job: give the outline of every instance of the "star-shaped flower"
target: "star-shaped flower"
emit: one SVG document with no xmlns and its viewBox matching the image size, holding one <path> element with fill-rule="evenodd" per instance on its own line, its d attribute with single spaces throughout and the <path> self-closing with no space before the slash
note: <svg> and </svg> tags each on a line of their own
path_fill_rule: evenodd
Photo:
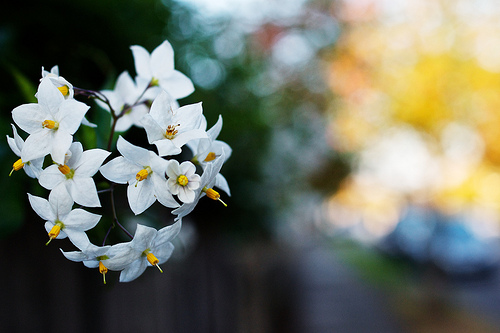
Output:
<svg viewBox="0 0 500 333">
<path fill-rule="evenodd" d="M 146 49 L 141 46 L 136 45 L 130 47 L 133 54 L 136 72 L 137 76 L 136 80 L 139 86 L 144 86 L 144 84 L 151 86 L 159 85 L 164 90 L 168 92 L 175 99 L 179 99 L 190 95 L 194 90 L 193 84 L 189 78 L 180 72 L 174 69 L 174 53 L 171 44 L 167 41 L 165 41 L 160 45 L 150 54 Z"/>
<path fill-rule="evenodd" d="M 190 141 L 186 144 L 191 150 L 193 153 L 192 161 L 204 168 L 207 164 L 212 162 L 216 157 L 221 156 L 224 152 L 225 159 L 224 164 L 230 156 L 233 149 L 226 143 L 217 139 L 218 136 L 222 128 L 222 116 L 219 116 L 218 120 L 214 126 L 207 131 L 207 138 L 198 139 Z M 222 190 L 230 196 L 230 190 L 226 179 L 222 174 L 218 173 L 216 177 L 216 181 L 215 186 Z M 200 128 L 206 130 L 206 119 L 202 124 Z"/>
<path fill-rule="evenodd" d="M 201 198 L 206 195 L 209 198 L 213 200 L 217 200 L 226 205 L 220 198 L 220 194 L 212 188 L 216 182 L 216 176 L 220 171 L 223 165 L 225 157 L 223 152 L 222 155 L 218 157 L 212 162 L 207 164 L 200 179 L 200 184 L 199 188 L 194 191 L 195 197 L 193 201 L 188 203 L 185 203 L 178 208 L 172 211 L 172 214 L 177 215 L 174 220 L 177 221 L 192 212 Z"/>
<path fill-rule="evenodd" d="M 102 90 L 101 92 L 108 100 L 112 108 L 118 116 L 121 112 L 125 111 L 123 115 L 118 119 L 115 130 L 121 132 L 128 130 L 133 125 L 141 127 L 140 120 L 144 115 L 148 113 L 149 109 L 143 102 L 147 101 L 149 98 L 147 94 L 145 94 L 145 88 L 138 87 L 126 70 L 119 75 L 117 79 L 114 90 Z M 98 99 L 95 101 L 105 110 L 110 111 L 109 106 L 105 103 Z"/>
<path fill-rule="evenodd" d="M 181 228 L 181 221 L 178 221 L 173 224 L 158 230 L 137 223 L 137 228 L 134 237 L 130 242 L 126 243 L 130 250 L 129 252 L 125 254 L 121 260 L 132 260 L 122 271 L 119 278 L 120 282 L 128 282 L 134 280 L 142 274 L 148 266 L 156 266 L 162 272 L 159 265 L 167 261 L 170 257 L 173 251 L 174 247 L 171 242 L 177 235 Z"/>
<path fill-rule="evenodd" d="M 21 170 L 19 169 L 23 168 L 27 175 L 32 178 L 38 178 L 42 170 L 44 158 L 43 157 L 29 161 L 23 161 L 22 159 L 18 159 L 13 165 L 13 168 L 11 172 Z M 20 157 L 22 149 L 24 145 L 24 141 L 18 134 L 15 126 L 11 124 L 13 131 L 13 138 L 7 136 L 7 140 L 10 147 L 15 154 Z"/>
<path fill-rule="evenodd" d="M 144 148 L 133 145 L 120 136 L 117 142 L 117 148 L 122 156 L 117 157 L 101 167 L 100 171 L 103 176 L 109 180 L 116 183 L 124 184 L 128 183 L 127 195 L 129 204 L 131 209 L 136 215 L 142 213 L 148 208 L 157 200 L 166 207 L 174 208 L 180 206 L 169 191 L 166 184 L 165 172 L 169 162 L 150 151 Z"/>
<path fill-rule="evenodd" d="M 180 201 L 187 203 L 194 201 L 195 197 L 195 190 L 199 188 L 200 184 L 200 176 L 195 173 L 196 169 L 195 165 L 188 161 L 182 162 L 181 164 L 176 160 L 171 160 L 166 170 L 166 173 L 168 177 L 167 184 L 170 191 L 173 195 L 177 195 Z"/>
<path fill-rule="evenodd" d="M 82 247 L 88 242 L 88 238 L 84 231 L 91 229 L 99 222 L 101 215 L 94 214 L 78 208 L 72 210 L 73 200 L 67 195 L 67 191 L 63 187 L 59 187 L 50 192 L 48 200 L 28 193 L 30 203 L 34 211 L 41 217 L 46 220 L 45 227 L 49 236 L 49 242 L 53 239 L 62 239 L 68 237 L 73 244 L 78 247 Z"/>
<path fill-rule="evenodd" d="M 58 89 L 66 99 L 74 97 L 74 89 L 72 84 L 68 82 L 65 78 L 59 75 L 59 69 L 57 65 L 52 67 L 50 72 L 45 70 L 42 66 L 42 76 L 41 81 L 46 77 L 50 79 L 50 80 Z"/>
<path fill-rule="evenodd" d="M 206 132 L 199 128 L 204 118 L 201 103 L 187 105 L 176 109 L 171 108 L 171 100 L 166 92 L 162 92 L 153 102 L 149 113 L 144 116 L 141 121 L 147 134 L 148 140 L 150 144 L 155 144 L 158 150 L 159 156 L 166 156 L 180 154 L 182 146 L 192 139 L 207 138 Z"/>
<path fill-rule="evenodd" d="M 95 183 L 92 178 L 107 157 L 109 156 L 110 152 L 100 149 L 93 149 L 84 151 L 81 142 L 73 142 L 67 154 L 64 163 L 59 165 L 54 164 L 48 167 L 40 174 L 39 179 L 40 185 L 47 189 L 51 190 L 58 186 L 64 186 L 75 202 L 86 207 L 100 207 L 100 204 Z"/>
<path fill-rule="evenodd" d="M 38 99 L 38 103 L 34 103 L 24 104 L 15 108 L 12 112 L 12 116 L 15 122 L 21 129 L 30 134 L 24 144 L 21 154 L 22 161 L 30 161 L 50 154 L 53 161 L 59 164 L 64 164 L 64 156 L 71 144 L 73 139 L 73 135 L 79 127 L 85 114 L 90 107 L 85 104 L 72 99 L 65 99 L 58 89 L 46 78 L 40 83 L 37 95 Z"/>
<path fill-rule="evenodd" d="M 110 246 L 108 245 L 99 247 L 89 242 L 79 251 L 66 252 L 60 249 L 64 256 L 68 259 L 75 262 L 83 262 L 84 265 L 89 268 L 99 268 L 99 271 L 103 276 L 104 285 L 106 283 L 105 275 L 109 269 L 114 270 L 121 270 L 131 263 L 130 258 L 130 254 L 131 250 L 129 246 L 126 246 L 126 243 L 120 243 Z"/>
</svg>

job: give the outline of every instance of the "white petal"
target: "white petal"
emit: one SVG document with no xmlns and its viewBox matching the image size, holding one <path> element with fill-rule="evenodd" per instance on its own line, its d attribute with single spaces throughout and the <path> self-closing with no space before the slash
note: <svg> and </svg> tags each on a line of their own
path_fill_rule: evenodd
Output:
<svg viewBox="0 0 500 333">
<path fill-rule="evenodd" d="M 81 231 L 85 231 L 95 227 L 99 221 L 101 217 L 101 215 L 94 214 L 78 208 L 71 211 L 66 217 L 64 221 L 62 221 L 65 225 L 65 229 L 72 230 Z"/>
<path fill-rule="evenodd" d="M 101 167 L 100 170 L 101 174 L 107 179 L 113 182 L 121 184 L 126 184 L 130 180 L 135 178 L 137 172 L 141 170 L 141 167 L 137 165 L 132 163 L 126 159 L 122 156 L 120 156 L 115 158 Z"/>
<path fill-rule="evenodd" d="M 101 206 L 97 192 L 97 190 L 93 179 L 89 177 L 73 177 L 72 185 L 69 191 L 74 201 L 78 204 L 88 207 L 99 207 Z"/>
<path fill-rule="evenodd" d="M 52 130 L 42 128 L 36 132 L 33 132 L 26 140 L 22 150 L 21 151 L 21 159 L 24 161 L 30 161 L 39 158 L 41 158 L 49 154 L 52 148 L 54 136 L 53 135 Z"/>
<path fill-rule="evenodd" d="M 164 243 L 160 246 L 156 247 L 152 252 L 159 261 L 159 264 L 162 264 L 166 262 L 170 257 L 174 249 L 174 245 L 172 243 L 168 242 L 169 243 Z"/>
<path fill-rule="evenodd" d="M 42 109 L 38 104 L 34 103 L 20 105 L 12 110 L 12 117 L 14 121 L 21 129 L 27 133 L 32 133 L 39 130 L 42 126 L 42 122 L 51 116 L 48 114 L 46 110 Z"/>
<path fill-rule="evenodd" d="M 37 196 L 34 196 L 28 193 L 29 202 L 30 202 L 32 208 L 42 219 L 50 221 L 54 221 L 57 217 L 52 207 L 49 202 L 45 199 Z"/>
<path fill-rule="evenodd" d="M 179 191 L 177 194 L 178 198 L 184 203 L 189 203 L 194 201 L 195 197 L 195 193 L 194 191 L 189 189 L 185 186 L 179 186 Z"/>
<path fill-rule="evenodd" d="M 158 78 L 162 77 L 164 74 L 169 75 L 174 69 L 174 52 L 172 47 L 170 43 L 166 40 L 161 44 L 155 48 L 151 54 L 151 59 L 150 64 L 154 76 Z"/>
<path fill-rule="evenodd" d="M 171 156 L 180 154 L 182 151 L 180 147 L 176 146 L 172 140 L 166 139 L 162 139 L 164 140 L 159 140 L 154 142 L 154 143 L 158 150 L 158 155 L 161 156 Z"/>
<path fill-rule="evenodd" d="M 58 113 L 59 106 L 65 101 L 64 97 L 59 90 L 55 87 L 50 78 L 46 78 L 48 79 L 43 79 L 39 85 L 38 90 L 36 95 L 38 100 L 38 104 L 43 108 L 44 108 L 54 116 Z"/>
<path fill-rule="evenodd" d="M 145 259 L 141 257 L 133 262 L 120 273 L 120 276 L 119 281 L 122 282 L 129 282 L 135 279 L 141 275 L 145 270 L 147 267 L 147 263 Z"/>
<path fill-rule="evenodd" d="M 136 146 L 130 143 L 121 136 L 117 139 L 117 149 L 127 160 L 140 166 L 147 166 L 149 163 L 149 159 L 150 155 L 148 150 L 144 148 Z"/>
<path fill-rule="evenodd" d="M 83 152 L 82 156 L 79 160 L 78 164 L 74 166 L 75 170 L 75 175 L 92 177 L 99 169 L 104 161 L 111 153 L 105 150 L 99 149 L 93 149 Z"/>
<path fill-rule="evenodd" d="M 41 186 L 45 188 L 50 190 L 66 180 L 66 176 L 59 170 L 57 165 L 54 164 L 49 166 L 41 172 L 41 173 L 38 180 Z"/>
<path fill-rule="evenodd" d="M 154 174 L 152 175 L 153 179 L 154 189 L 156 197 L 159 202 L 166 207 L 173 208 L 179 207 L 178 203 L 174 198 L 171 192 L 170 192 L 166 181 L 161 179 L 156 175 Z"/>
<path fill-rule="evenodd" d="M 159 79 L 159 84 L 162 88 L 168 92 L 176 99 L 180 99 L 185 97 L 189 95 L 195 91 L 194 86 L 191 80 L 187 76 L 180 72 L 175 70 L 167 77 L 163 77 Z"/>
<path fill-rule="evenodd" d="M 172 103 L 174 99 L 170 94 L 163 90 L 162 90 L 160 94 L 155 98 L 151 106 L 150 113 L 151 116 L 158 124 L 165 131 L 168 125 L 177 125 L 173 123 L 174 109 Z"/>
<path fill-rule="evenodd" d="M 52 141 L 52 145 L 50 154 L 53 161 L 58 164 L 64 164 L 65 160 L 65 156 L 71 145 L 72 144 L 73 136 L 63 128 L 59 128 L 59 129 L 55 131 Z"/>
<path fill-rule="evenodd" d="M 65 185 L 66 184 L 62 183 L 57 186 L 53 188 L 49 195 L 49 202 L 53 208 L 59 219 L 63 217 L 61 216 L 66 216 L 70 212 L 74 202 L 67 190 Z"/>
<path fill-rule="evenodd" d="M 182 223 L 183 222 L 180 221 L 176 222 L 171 225 L 161 228 L 158 232 L 157 238 L 155 240 L 155 246 L 158 246 L 164 243 L 172 241 L 178 234 L 181 229 Z"/>
<path fill-rule="evenodd" d="M 66 228 L 65 227 L 64 231 L 72 243 L 78 248 L 83 247 L 89 242 L 88 237 L 84 231 Z M 62 234 L 62 230 L 61 232 L 60 236 Z"/>
<path fill-rule="evenodd" d="M 140 123 L 144 128 L 146 132 L 149 144 L 150 143 L 151 144 L 156 141 L 165 139 L 164 138 L 165 130 L 158 124 L 156 120 L 154 120 L 150 114 L 146 114 L 141 118 Z"/>
<path fill-rule="evenodd" d="M 83 118 L 90 107 L 83 103 L 73 99 L 68 99 L 61 104 L 59 108 L 58 119 L 60 128 L 64 128 L 69 134 L 74 134 L 81 124 Z"/>
<path fill-rule="evenodd" d="M 145 180 L 141 181 L 134 184 L 130 184 L 127 189 L 127 195 L 129 204 L 131 209 L 134 213 L 136 215 L 140 214 L 150 207 L 154 203 L 156 199 L 154 195 L 154 187 L 149 178 Z"/>
<path fill-rule="evenodd" d="M 138 251 L 142 252 L 148 248 L 150 248 L 154 242 L 157 236 L 157 231 L 155 228 L 146 226 L 141 224 L 137 224 L 137 227 L 134 236 L 133 240 L 131 242 L 131 246 Z"/>
<path fill-rule="evenodd" d="M 182 173 L 179 162 L 176 160 L 169 160 L 169 163 L 166 170 L 166 173 L 169 178 L 176 179 Z"/>
<path fill-rule="evenodd" d="M 130 47 L 133 54 L 136 73 L 138 76 L 146 78 L 150 80 L 153 76 L 151 72 L 150 65 L 150 56 L 148 51 L 141 46 L 135 45 Z"/>
</svg>

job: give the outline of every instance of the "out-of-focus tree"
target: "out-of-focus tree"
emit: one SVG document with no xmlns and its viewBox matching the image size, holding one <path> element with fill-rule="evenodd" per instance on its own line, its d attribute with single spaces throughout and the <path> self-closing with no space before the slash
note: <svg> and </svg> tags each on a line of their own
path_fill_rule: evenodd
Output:
<svg viewBox="0 0 500 333">
<path fill-rule="evenodd" d="M 500 13 L 494 1 L 410 1 L 390 2 L 373 0 L 365 1 L 340 1 L 336 11 L 344 31 L 331 57 L 329 85 L 337 97 L 332 100 L 331 145 L 338 151 L 356 156 L 352 163 L 355 170 L 330 203 L 336 209 L 358 210 L 358 214 L 367 225 L 373 220 L 376 225 L 371 227 L 375 233 L 385 232 L 397 221 L 399 210 L 408 203 L 424 203 L 447 213 L 463 213 L 477 208 L 496 222 L 500 213 L 499 161 L 500 120 L 499 113 L 500 61 L 497 43 L 500 28 L 495 17 Z M 367 198 L 365 194 L 374 192 L 376 197 Z M 377 205 L 376 213 L 369 210 Z"/>
</svg>

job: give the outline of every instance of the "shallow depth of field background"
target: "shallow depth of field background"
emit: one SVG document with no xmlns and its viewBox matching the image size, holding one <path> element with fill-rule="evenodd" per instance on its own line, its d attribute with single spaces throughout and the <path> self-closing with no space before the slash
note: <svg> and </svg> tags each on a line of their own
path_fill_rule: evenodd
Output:
<svg viewBox="0 0 500 333">
<path fill-rule="evenodd" d="M 0 229 L 1 273 L 0 329 L 7 331 L 70 332 L 361 332 L 500 332 L 500 280 L 497 275 L 500 202 L 500 5 L 493 0 L 424 1 L 420 0 L 274 0 L 216 1 L 191 0 L 27 1 L 12 4 L 0 14 L 0 131 L 11 137 L 11 109 L 33 100 L 42 69 L 58 65 L 61 75 L 78 88 L 110 89 L 123 69 L 135 74 L 130 45 L 141 45 L 150 51 L 167 38 L 174 48 L 176 68 L 191 78 L 197 90 L 179 104 L 201 102 L 210 128 L 221 114 L 225 123 L 219 137 L 234 149 L 222 171 L 233 193 L 222 197 L 229 207 L 203 200 L 184 221 L 173 258 L 162 266 L 164 273 L 149 269 L 133 283 L 118 284 L 118 274 L 111 272 L 105 286 L 99 273 L 64 258 L 58 249 L 72 250 L 70 242 L 53 242 L 47 247 L 43 222 L 30 208 L 26 192 L 46 197 L 47 192 L 21 172 L 8 176 L 16 157 L 5 142 L 0 144 L 2 197 Z M 106 138 L 106 113 L 91 101 L 82 100 L 92 106 L 86 117 L 100 125 L 98 132 L 84 127 L 76 135 L 86 149 L 101 147 Z M 133 219 L 125 201 L 120 217 L 132 230 L 137 222 L 161 227 L 170 214 L 157 203 L 148 212 Z M 89 236 L 98 243 L 109 224 L 106 218 Z M 144 130 L 135 128 L 125 135 L 130 141 L 145 138 Z M 116 230 L 111 240 L 127 240 Z"/>
</svg>

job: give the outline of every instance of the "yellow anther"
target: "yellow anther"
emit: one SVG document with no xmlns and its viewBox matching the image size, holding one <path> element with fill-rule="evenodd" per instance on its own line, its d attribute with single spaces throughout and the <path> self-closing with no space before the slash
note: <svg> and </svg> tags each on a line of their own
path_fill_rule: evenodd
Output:
<svg viewBox="0 0 500 333">
<path fill-rule="evenodd" d="M 220 194 L 216 191 L 211 188 L 206 188 L 206 187 L 201 190 L 206 193 L 207 197 L 213 200 L 217 200 L 221 202 L 225 207 L 227 207 L 227 203 L 226 205 L 220 198 Z"/>
<path fill-rule="evenodd" d="M 103 276 L 103 281 L 105 285 L 106 283 L 105 275 L 108 271 L 108 268 L 101 262 L 103 261 L 99 261 L 99 271 Z"/>
<path fill-rule="evenodd" d="M 52 239 L 56 238 L 59 234 L 61 230 L 62 224 L 61 222 L 56 222 L 56 223 L 51 229 L 48 234 L 49 237 L 49 241 L 45 244 L 48 245 L 51 241 Z"/>
<path fill-rule="evenodd" d="M 172 140 L 178 132 L 175 128 L 181 125 L 179 124 L 176 125 L 168 125 L 166 130 L 165 133 L 165 138 Z"/>
<path fill-rule="evenodd" d="M 147 169 L 143 169 L 139 171 L 136 175 L 136 179 L 137 181 L 141 181 L 147 178 L 149 173 Z"/>
<path fill-rule="evenodd" d="M 44 127 L 50 129 L 57 129 L 58 127 L 58 123 L 52 120 L 44 120 L 42 123 L 42 127 Z"/>
<path fill-rule="evenodd" d="M 58 89 L 63 95 L 64 96 L 70 95 L 69 94 L 69 87 L 67 85 L 63 85 L 65 86 L 58 87 Z"/>
<path fill-rule="evenodd" d="M 163 272 L 159 265 L 159 260 L 155 257 L 153 253 L 149 252 L 148 252 L 146 256 L 147 259 L 150 264 L 157 267 L 162 274 Z"/>
<path fill-rule="evenodd" d="M 208 153 L 208 154 L 204 161 L 207 162 L 213 161 L 216 157 L 216 154 L 213 152 L 212 152 Z"/>
<path fill-rule="evenodd" d="M 177 183 L 182 186 L 186 186 L 189 182 L 188 178 L 184 175 L 179 175 L 177 179 Z"/>
<path fill-rule="evenodd" d="M 21 169 L 22 167 L 23 169 L 24 164 L 22 160 L 20 159 L 19 159 L 13 164 L 13 168 L 10 173 L 9 176 L 11 176 L 11 174 L 15 171 L 17 171 Z"/>
<path fill-rule="evenodd" d="M 68 175 L 71 171 L 70 167 L 68 165 L 64 164 L 65 165 L 59 165 L 58 168 L 61 173 L 65 175 Z"/>
</svg>

